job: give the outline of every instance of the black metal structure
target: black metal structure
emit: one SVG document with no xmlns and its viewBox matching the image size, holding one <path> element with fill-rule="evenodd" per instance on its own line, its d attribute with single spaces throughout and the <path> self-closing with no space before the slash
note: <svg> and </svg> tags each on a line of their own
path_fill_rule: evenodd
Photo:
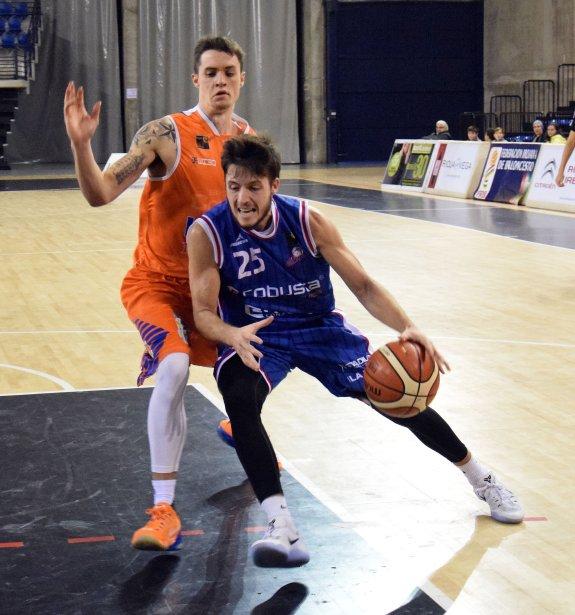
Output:
<svg viewBox="0 0 575 615">
<path fill-rule="evenodd" d="M 556 111 L 560 113 L 565 113 L 572 112 L 575 107 L 575 64 L 562 64 L 558 66 L 557 73 L 557 106 Z"/>
<path fill-rule="evenodd" d="M 6 85 L 0 87 L 0 170 L 10 170 L 4 149 L 7 142 L 7 136 L 11 129 L 18 106 L 18 95 L 33 76 L 33 67 L 36 57 L 39 41 L 41 21 L 41 7 L 40 0 L 34 0 L 26 2 L 0 2 L 0 78 Z"/>
<path fill-rule="evenodd" d="M 496 114 L 514 112 L 521 112 L 523 109 L 521 96 L 515 95 L 497 95 L 490 98 L 490 113 Z"/>
<path fill-rule="evenodd" d="M 528 112 L 538 110 L 544 114 L 547 114 L 554 111 L 556 106 L 555 91 L 555 82 L 552 80 L 541 80 L 528 80 L 523 83 L 523 111 Z"/>
</svg>

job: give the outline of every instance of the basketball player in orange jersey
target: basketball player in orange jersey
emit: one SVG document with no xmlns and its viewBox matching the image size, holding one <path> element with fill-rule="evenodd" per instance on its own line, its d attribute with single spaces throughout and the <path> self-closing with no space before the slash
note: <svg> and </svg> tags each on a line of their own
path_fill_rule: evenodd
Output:
<svg viewBox="0 0 575 615">
<path fill-rule="evenodd" d="M 97 165 L 91 147 L 91 141 L 99 122 L 101 102 L 97 102 L 89 114 L 85 108 L 83 88 L 69 83 L 64 98 L 64 117 L 74 156 L 77 175 L 82 192 L 92 207 L 111 202 L 147 170 L 149 175 L 140 200 L 139 237 L 134 256 L 134 267 L 126 274 L 121 291 L 121 298 L 130 318 L 138 329 L 145 345 L 138 385 L 156 372 L 156 383 L 148 407 L 148 434 L 150 447 L 154 506 L 146 511 L 151 517 L 146 525 L 134 533 L 131 544 L 136 548 L 164 550 L 178 548 L 181 524 L 173 505 L 177 473 L 186 436 L 186 418 L 183 399 L 190 363 L 211 367 L 215 359 L 215 347 L 197 334 L 194 323 L 188 278 L 188 262 L 184 234 L 187 222 L 200 216 L 212 206 L 225 198 L 225 185 L 220 159 L 224 142 L 231 136 L 253 132 L 247 122 L 234 114 L 234 107 L 244 83 L 243 51 L 235 41 L 225 37 L 206 37 L 198 42 L 194 51 L 193 83 L 199 91 L 199 102 L 193 109 L 168 115 L 145 125 L 135 135 L 128 153 L 103 173 Z"/>
</svg>

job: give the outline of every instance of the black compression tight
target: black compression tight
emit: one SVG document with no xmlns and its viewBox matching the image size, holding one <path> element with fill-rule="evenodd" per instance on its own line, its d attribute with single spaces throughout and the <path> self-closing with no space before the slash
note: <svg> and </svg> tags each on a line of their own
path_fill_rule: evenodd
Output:
<svg viewBox="0 0 575 615">
<path fill-rule="evenodd" d="M 218 385 L 223 397 L 226 410 L 230 419 L 237 453 L 259 502 L 282 491 L 276 456 L 270 440 L 261 420 L 261 410 L 269 391 L 267 384 L 261 374 L 246 367 L 238 356 L 234 355 L 221 368 L 218 380 Z M 406 427 L 424 444 L 453 463 L 460 462 L 467 456 L 468 450 L 441 416 L 429 406 L 425 411 L 411 418 L 400 419 L 383 415 L 394 423 Z"/>
<path fill-rule="evenodd" d="M 276 455 L 270 440 L 261 420 L 261 412 L 263 404 L 269 392 L 268 386 L 261 374 L 246 367 L 238 356 L 234 355 L 221 368 L 218 379 L 218 386 L 224 400 L 226 411 L 230 419 L 237 454 L 258 499 L 261 502 L 268 497 L 282 492 Z"/>
<path fill-rule="evenodd" d="M 434 410 L 430 406 L 427 409 L 419 414 L 413 417 L 402 419 L 391 417 L 382 413 L 381 414 L 393 422 L 407 428 L 424 444 L 453 463 L 461 462 L 468 455 L 468 449 L 459 439 L 445 420 Z"/>
</svg>

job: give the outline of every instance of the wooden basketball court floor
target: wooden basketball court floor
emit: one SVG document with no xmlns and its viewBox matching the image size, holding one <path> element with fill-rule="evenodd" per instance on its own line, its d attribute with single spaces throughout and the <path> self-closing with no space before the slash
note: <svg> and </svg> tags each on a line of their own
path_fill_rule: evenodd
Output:
<svg viewBox="0 0 575 615">
<path fill-rule="evenodd" d="M 476 499 L 462 474 L 399 428 L 358 402 L 333 398 L 307 375 L 295 371 L 269 398 L 263 419 L 290 475 L 336 516 L 338 524 L 378 553 L 384 572 L 378 603 L 354 612 L 387 613 L 408 601 L 413 588 L 420 588 L 444 609 L 465 615 L 575 613 L 574 474 L 575 400 L 575 216 L 416 195 L 380 194 L 381 168 L 351 167 L 311 168 L 286 167 L 282 192 L 306 197 L 333 220 L 368 271 L 391 290 L 419 326 L 429 334 L 451 363 L 452 372 L 444 377 L 434 405 L 473 452 L 519 496 L 527 513 L 524 524 L 506 527 L 489 519 L 486 505 Z M 59 190 L 51 179 L 14 177 L 0 184 L 1 323 L 0 328 L 0 394 L 7 396 L 134 387 L 142 348 L 138 334 L 125 315 L 118 297 L 121 280 L 130 263 L 136 236 L 138 189 L 130 189 L 112 205 L 92 210 L 76 189 Z M 333 279 L 338 307 L 379 346 L 395 335 L 370 317 L 337 278 Z M 17 545 L 18 522 L 9 491 L 1 490 L 0 557 L 8 565 L 27 545 Z M 217 406 L 220 398 L 209 369 L 191 368 L 190 383 Z M 298 613 L 336 613 L 352 611 L 323 608 L 309 598 L 300 604 Z M 291 504 L 295 520 L 304 519 L 309 511 Z M 303 567 L 293 579 L 313 587 Z M 189 432 L 194 432 L 194 407 L 188 407 Z M 20 190 L 24 181 L 46 189 Z M 143 432 L 139 434 L 143 456 L 147 446 Z M 139 490 L 150 488 L 143 472 Z M 144 404 L 132 412 L 146 413 Z"/>
</svg>

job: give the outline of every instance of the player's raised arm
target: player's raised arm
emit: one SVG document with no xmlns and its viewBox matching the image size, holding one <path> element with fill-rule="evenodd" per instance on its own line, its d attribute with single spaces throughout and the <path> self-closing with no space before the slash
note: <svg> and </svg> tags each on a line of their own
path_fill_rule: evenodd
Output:
<svg viewBox="0 0 575 615">
<path fill-rule="evenodd" d="M 136 180 L 146 168 L 150 166 L 158 157 L 164 161 L 166 148 L 164 141 L 171 141 L 175 151 L 175 131 L 169 117 L 154 121 L 142 127 L 135 136 L 129 152 L 103 173 L 95 160 L 90 142 L 99 124 L 101 101 L 95 103 L 90 113 L 86 110 L 83 87 L 76 88 L 73 82 L 69 82 L 64 99 L 64 120 L 74 156 L 76 172 L 82 193 L 92 206 L 100 206 L 112 201 Z"/>
<path fill-rule="evenodd" d="M 217 304 L 221 283 L 219 271 L 214 260 L 211 243 L 198 222 L 191 226 L 187 236 L 187 246 L 189 261 L 189 275 L 195 325 L 200 333 L 206 338 L 233 347 L 245 365 L 255 371 L 259 371 L 259 365 L 258 361 L 262 354 L 252 343 L 262 344 L 262 340 L 257 334 L 258 330 L 272 322 L 273 317 L 269 317 L 261 321 L 242 327 L 235 327 L 224 322 L 217 314 Z"/>
<path fill-rule="evenodd" d="M 318 249 L 329 264 L 338 274 L 370 314 L 386 325 L 399 332 L 402 340 L 416 341 L 426 348 L 434 358 L 442 372 L 449 369 L 449 365 L 427 337 L 416 327 L 392 295 L 380 284 L 375 281 L 365 270 L 357 258 L 345 244 L 335 225 L 319 212 L 310 208 L 311 231 Z"/>
<path fill-rule="evenodd" d="M 572 129 L 569 134 L 567 141 L 564 146 L 562 157 L 557 173 L 555 181 L 556 181 L 557 186 L 562 187 L 564 186 L 564 175 L 566 166 L 569 159 L 572 153 L 575 148 L 575 130 Z"/>
</svg>

